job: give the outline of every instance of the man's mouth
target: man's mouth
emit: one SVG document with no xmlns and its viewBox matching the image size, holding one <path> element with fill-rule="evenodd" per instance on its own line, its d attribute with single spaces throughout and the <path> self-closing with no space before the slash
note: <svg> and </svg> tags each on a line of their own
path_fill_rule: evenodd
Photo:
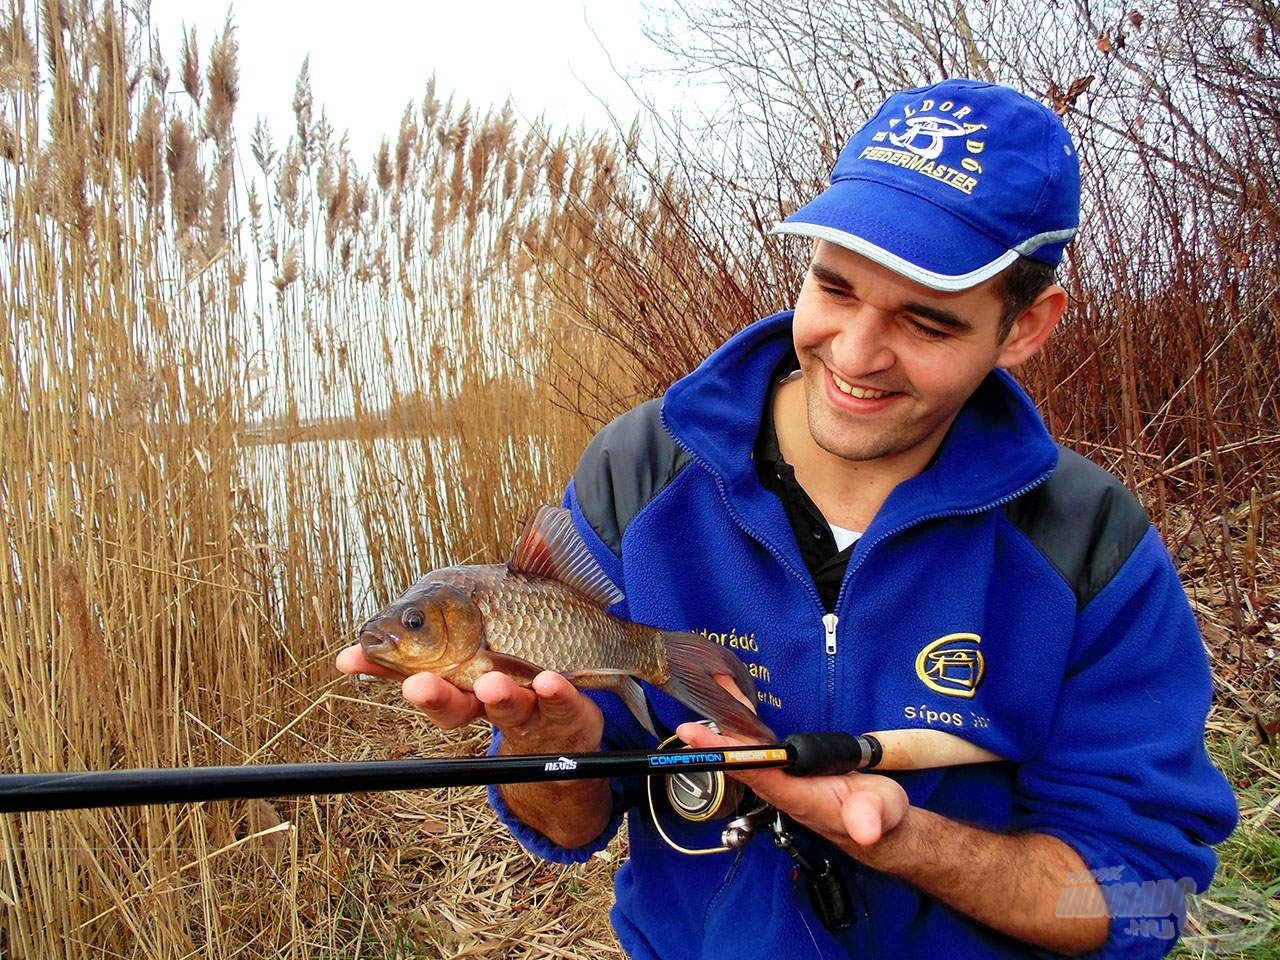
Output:
<svg viewBox="0 0 1280 960">
<path fill-rule="evenodd" d="M 832 379 L 837 388 L 843 393 L 857 399 L 868 400 L 884 399 L 893 395 L 892 391 L 875 390 L 856 386 L 850 384 L 832 372 Z"/>
</svg>

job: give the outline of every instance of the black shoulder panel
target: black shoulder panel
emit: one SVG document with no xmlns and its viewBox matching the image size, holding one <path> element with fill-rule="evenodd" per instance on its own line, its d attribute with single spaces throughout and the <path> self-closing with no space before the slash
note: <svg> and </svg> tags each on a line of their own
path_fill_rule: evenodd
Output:
<svg viewBox="0 0 1280 960">
<path fill-rule="evenodd" d="M 582 455 L 574 476 L 574 486 L 579 506 L 597 533 L 615 554 L 620 555 L 622 535 L 634 517 L 691 462 L 691 456 L 676 444 L 660 420 L 661 399 L 654 399 L 635 408 L 610 423 L 595 436 Z"/>
<path fill-rule="evenodd" d="M 1078 454 L 1060 446 L 1059 462 L 1049 480 L 1004 508 L 1008 517 L 1052 564 L 1076 594 L 1078 609 L 1082 609 L 1109 583 L 1149 529 L 1150 521 L 1137 499 L 1117 478 Z"/>
</svg>

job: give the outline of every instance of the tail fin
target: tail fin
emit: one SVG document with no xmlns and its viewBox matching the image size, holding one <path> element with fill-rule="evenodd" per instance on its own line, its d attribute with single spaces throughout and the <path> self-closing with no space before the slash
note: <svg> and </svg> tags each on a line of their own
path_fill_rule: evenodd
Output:
<svg viewBox="0 0 1280 960">
<path fill-rule="evenodd" d="M 729 650 L 699 635 L 686 632 L 662 631 L 671 678 L 660 688 L 700 714 L 714 721 L 722 730 L 756 738 L 766 742 L 776 742 L 776 736 L 751 710 L 725 690 L 714 678 L 718 675 L 726 676 L 733 680 L 751 702 L 755 702 L 755 685 L 744 663 Z"/>
</svg>

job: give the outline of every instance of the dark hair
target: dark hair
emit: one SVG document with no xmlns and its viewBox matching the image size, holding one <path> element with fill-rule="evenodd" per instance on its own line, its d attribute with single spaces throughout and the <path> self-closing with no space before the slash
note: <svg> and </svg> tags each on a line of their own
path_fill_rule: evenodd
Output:
<svg viewBox="0 0 1280 960">
<path fill-rule="evenodd" d="M 997 275 L 997 291 L 1001 298 L 1004 310 L 998 333 L 998 340 L 1003 342 L 1020 313 L 1030 305 L 1055 279 L 1055 267 L 1047 263 L 1020 255 L 1016 261 Z"/>
</svg>

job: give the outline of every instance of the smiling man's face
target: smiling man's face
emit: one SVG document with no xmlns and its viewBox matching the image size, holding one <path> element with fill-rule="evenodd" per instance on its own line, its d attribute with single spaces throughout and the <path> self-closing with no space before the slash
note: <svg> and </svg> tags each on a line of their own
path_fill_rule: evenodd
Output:
<svg viewBox="0 0 1280 960">
<path fill-rule="evenodd" d="M 793 336 L 803 375 L 809 430 L 814 442 L 829 454 L 852 461 L 892 460 L 916 473 L 928 463 L 964 403 L 994 366 L 1010 366 L 1026 358 L 1022 350 L 1010 346 L 1019 339 L 1017 325 L 1003 342 L 998 338 L 1003 307 L 996 278 L 959 293 L 942 293 L 914 283 L 856 253 L 825 241 L 818 241 L 795 308 Z"/>
</svg>

